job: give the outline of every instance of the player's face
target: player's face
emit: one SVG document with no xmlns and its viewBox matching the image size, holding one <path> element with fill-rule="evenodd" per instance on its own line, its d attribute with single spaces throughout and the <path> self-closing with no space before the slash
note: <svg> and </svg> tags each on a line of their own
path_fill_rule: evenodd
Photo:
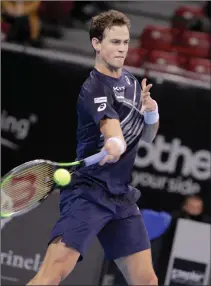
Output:
<svg viewBox="0 0 211 286">
<path fill-rule="evenodd" d="M 129 42 L 130 38 L 129 31 L 126 25 L 124 26 L 114 26 L 109 29 L 106 29 L 104 33 L 104 37 L 100 44 L 100 48 L 99 55 L 101 59 L 102 60 L 110 67 L 115 69 L 119 69 L 123 67 L 124 63 L 128 50 Z"/>
</svg>

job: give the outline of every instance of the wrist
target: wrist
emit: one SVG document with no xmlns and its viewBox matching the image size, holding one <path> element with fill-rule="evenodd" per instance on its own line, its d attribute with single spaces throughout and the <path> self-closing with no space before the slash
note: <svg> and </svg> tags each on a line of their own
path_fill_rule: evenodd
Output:
<svg viewBox="0 0 211 286">
<path fill-rule="evenodd" d="M 150 124 L 156 124 L 154 123 L 158 122 L 159 118 L 158 106 L 156 102 L 157 101 L 154 101 L 156 106 L 155 109 L 155 110 L 147 112 L 148 111 L 144 111 L 143 116 L 144 114 L 144 119 L 145 123 Z"/>
<path fill-rule="evenodd" d="M 114 141 L 115 142 L 119 145 L 120 151 L 121 156 L 125 151 L 126 147 L 126 146 L 125 142 L 118 137 L 112 137 L 108 138 L 106 142 L 110 141 Z"/>
</svg>

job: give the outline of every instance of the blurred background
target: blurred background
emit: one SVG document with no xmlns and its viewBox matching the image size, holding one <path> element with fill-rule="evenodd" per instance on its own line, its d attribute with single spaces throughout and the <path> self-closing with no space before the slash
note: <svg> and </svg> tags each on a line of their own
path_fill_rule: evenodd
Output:
<svg viewBox="0 0 211 286">
<path fill-rule="evenodd" d="M 58 161 L 73 161 L 76 155 L 76 131 L 77 121 L 75 105 L 81 86 L 91 70 L 93 63 L 93 53 L 88 34 L 89 22 L 92 16 L 109 9 L 116 9 L 125 13 L 130 19 L 132 24 L 130 49 L 125 64 L 127 69 L 133 73 L 141 83 L 144 76 L 153 84 L 152 96 L 158 103 L 160 111 L 160 128 L 154 143 L 150 144 L 140 141 L 139 148 L 131 179 L 132 185 L 141 190 L 142 194 L 138 204 L 143 215 L 151 242 L 154 267 L 161 285 L 210 285 L 210 266 L 211 184 L 210 180 L 211 158 L 211 98 L 210 94 L 211 80 L 211 9 L 209 1 L 38 1 L 1 1 L 1 85 L 2 91 L 1 114 L 1 172 L 2 176 L 12 168 L 26 161 L 40 158 Z M 38 208 L 20 217 L 1 221 L 2 234 L 1 255 L 1 277 L 3 285 L 24 285 L 38 270 L 44 256 L 50 232 L 59 214 L 59 190 Z M 94 239 L 85 258 L 62 284 L 67 285 L 127 285 L 113 262 L 104 260 L 103 251 L 98 241 Z"/>
</svg>

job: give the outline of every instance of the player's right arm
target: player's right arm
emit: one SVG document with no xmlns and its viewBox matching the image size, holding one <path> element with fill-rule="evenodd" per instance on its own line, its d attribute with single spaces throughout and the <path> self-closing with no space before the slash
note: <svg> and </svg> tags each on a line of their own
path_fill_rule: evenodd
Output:
<svg viewBox="0 0 211 286">
<path fill-rule="evenodd" d="M 96 87 L 84 86 L 81 92 L 83 96 L 84 100 L 83 104 L 95 123 L 99 128 L 101 132 L 104 137 L 104 145 L 103 149 L 107 150 L 108 154 L 100 163 L 100 166 L 104 164 L 118 161 L 121 155 L 126 149 L 126 142 L 125 142 L 120 124 L 119 117 L 117 113 L 114 108 L 114 100 L 111 92 L 108 87 L 102 86 Z"/>
<path fill-rule="evenodd" d="M 101 166 L 107 162 L 114 162 L 118 161 L 121 155 L 126 149 L 127 146 L 123 135 L 119 120 L 118 119 L 114 119 L 106 118 L 108 119 L 101 120 L 100 123 L 100 130 L 104 137 L 104 148 L 108 153 L 108 154 L 100 163 Z"/>
</svg>

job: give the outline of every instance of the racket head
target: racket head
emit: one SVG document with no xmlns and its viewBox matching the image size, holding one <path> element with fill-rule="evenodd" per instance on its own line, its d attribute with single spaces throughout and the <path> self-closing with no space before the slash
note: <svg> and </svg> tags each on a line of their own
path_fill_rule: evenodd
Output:
<svg viewBox="0 0 211 286">
<path fill-rule="evenodd" d="M 55 186 L 54 182 L 53 177 L 56 167 L 52 164 L 44 160 L 34 160 L 23 164 L 13 169 L 2 178 L 1 183 L 1 218 L 5 218 L 13 216 L 20 215 L 34 208 L 52 192 Z"/>
<path fill-rule="evenodd" d="M 1 218 L 6 218 L 16 215 L 14 216 L 20 215 L 27 212 L 35 207 L 42 201 L 52 192 L 56 185 L 54 181 L 54 172 L 59 168 L 68 168 L 72 175 L 76 170 L 81 168 L 95 164 L 101 160 L 108 152 L 104 150 L 85 159 L 77 161 L 66 163 L 59 163 L 46 160 L 39 159 L 27 162 L 13 169 L 2 178 L 1 183 Z"/>
</svg>

